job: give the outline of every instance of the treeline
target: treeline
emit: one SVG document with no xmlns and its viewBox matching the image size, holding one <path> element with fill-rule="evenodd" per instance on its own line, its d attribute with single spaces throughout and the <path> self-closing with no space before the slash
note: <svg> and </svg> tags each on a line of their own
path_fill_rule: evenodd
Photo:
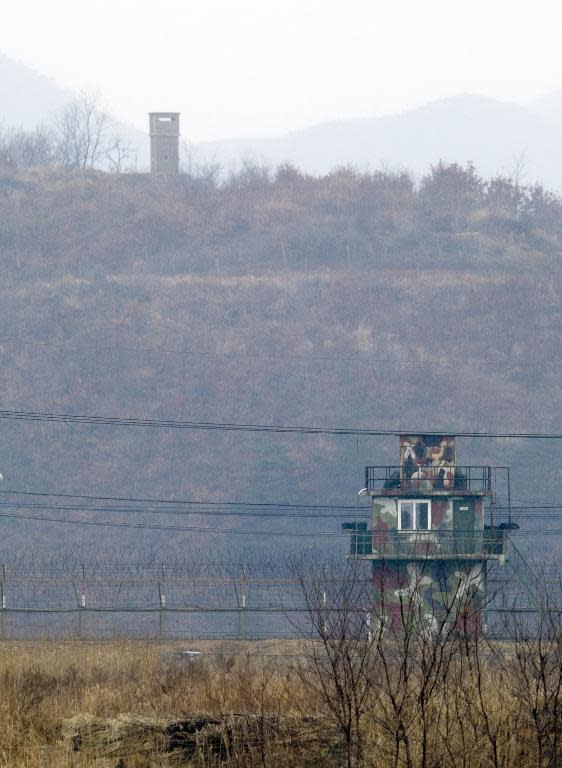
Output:
<svg viewBox="0 0 562 768">
<path fill-rule="evenodd" d="M 383 565 L 374 580 L 386 590 L 401 584 L 387 604 L 383 596 L 373 597 L 373 582 L 357 564 L 348 565 L 342 577 L 330 581 L 308 562 L 302 566 L 301 584 L 312 630 L 304 647 L 308 666 L 300 665 L 300 677 L 310 695 L 310 713 L 330 713 L 333 727 L 343 741 L 345 758 L 337 764 L 352 768 L 365 768 L 372 765 L 411 768 L 505 768 L 517 766 L 559 768 L 562 758 L 562 628 L 559 602 L 561 586 L 541 584 L 535 613 L 530 615 L 502 598 L 501 621 L 508 642 L 494 642 L 484 639 L 479 609 L 474 606 L 480 577 L 479 566 L 465 574 L 453 589 L 437 588 L 435 601 L 424 603 L 422 596 L 428 577 L 427 563 L 418 564 L 396 579 L 395 566 Z"/>
<path fill-rule="evenodd" d="M 233 274 L 277 269 L 305 271 L 321 268 L 409 267 L 490 269 L 497 268 L 524 269 L 538 258 L 558 256 L 562 242 L 562 200 L 539 185 L 525 186 L 510 177 L 481 178 L 473 166 L 438 164 L 417 185 L 408 173 L 361 173 L 351 168 L 341 168 L 322 178 L 311 177 L 288 165 L 275 169 L 248 164 L 229 176 L 216 167 L 197 168 L 173 178 L 155 177 L 145 174 L 108 174 L 86 169 L 90 158 L 101 150 L 84 147 L 81 153 L 66 146 L 64 168 L 82 168 L 81 173 L 49 167 L 30 171 L 5 171 L 0 178 L 0 247 L 14 254 L 21 269 L 35 275 L 46 270 L 79 271 L 83 276 L 127 270 L 171 274 L 187 272 Z M 42 153 L 45 159 L 59 157 L 63 149 L 50 146 L 44 130 L 31 134 L 14 134 L 8 143 L 14 156 L 35 159 Z"/>
<path fill-rule="evenodd" d="M 117 132 L 115 121 L 102 107 L 98 98 L 95 94 L 82 93 L 58 112 L 50 124 L 40 125 L 31 131 L 17 128 L 4 128 L 0 123 L 0 173 L 47 166 L 64 168 L 70 170 L 93 168 L 118 172 L 131 168 L 134 162 L 134 150 L 131 144 Z"/>
</svg>

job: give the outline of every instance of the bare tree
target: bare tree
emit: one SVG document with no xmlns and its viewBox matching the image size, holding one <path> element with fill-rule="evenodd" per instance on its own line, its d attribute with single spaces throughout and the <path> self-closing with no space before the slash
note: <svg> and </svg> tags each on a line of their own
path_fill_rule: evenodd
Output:
<svg viewBox="0 0 562 768">
<path fill-rule="evenodd" d="M 337 574 L 327 565 L 315 570 L 308 564 L 299 564 L 298 573 L 309 623 L 305 647 L 306 663 L 298 669 L 313 706 L 318 700 L 322 703 L 341 735 L 345 746 L 345 764 L 350 767 L 363 765 L 364 745 L 363 720 L 368 708 L 368 700 L 374 676 L 373 662 L 375 658 L 373 650 L 378 638 L 371 624 L 370 604 L 371 582 L 366 576 L 364 564 L 351 561 L 344 566 L 337 567 Z"/>
<path fill-rule="evenodd" d="M 136 158 L 136 156 L 131 142 L 118 135 L 112 137 L 111 142 L 104 152 L 104 156 L 110 169 L 115 173 L 119 173 L 127 169 Z"/>
<path fill-rule="evenodd" d="M 0 166 L 4 168 L 17 169 L 23 169 L 52 164 L 55 158 L 55 139 L 52 130 L 40 124 L 32 132 L 21 129 L 4 130 L 0 125 Z"/>
<path fill-rule="evenodd" d="M 383 629 L 375 648 L 378 674 L 372 686 L 372 708 L 369 714 L 385 736 L 385 740 L 380 746 L 395 767 L 402 766 L 427 768 L 445 761 L 446 748 L 439 735 L 448 711 L 450 669 L 460 653 L 454 638 L 463 630 L 460 619 L 470 608 L 472 598 L 459 584 L 456 590 L 450 592 L 445 582 L 436 593 L 436 601 L 431 605 L 423 602 L 422 593 L 429 579 L 431 559 L 429 558 L 410 571 L 406 582 L 399 584 L 394 593 L 398 602 L 393 605 L 395 620 L 389 620 L 389 607 L 385 603 L 388 585 L 384 581 L 385 569 L 380 570 L 378 587 L 381 600 L 373 609 L 373 614 Z M 387 575 L 394 583 L 396 578 L 391 569 Z"/>
<path fill-rule="evenodd" d="M 101 105 L 97 95 L 84 92 L 62 109 L 55 121 L 57 140 L 57 151 L 59 162 L 64 168 L 73 169 L 101 168 L 105 166 L 114 171 L 118 172 L 123 170 L 126 162 L 132 158 L 132 148 L 130 144 L 114 133 L 114 121 Z"/>
<path fill-rule="evenodd" d="M 562 593 L 562 582 L 558 587 L 558 593 L 551 589 L 554 599 L 549 593 L 545 579 L 543 579 L 543 589 L 539 599 L 538 611 L 530 621 L 525 621 L 514 611 L 508 614 L 508 630 L 513 639 L 513 651 L 508 669 L 515 695 L 520 703 L 527 724 L 534 736 L 536 768 L 559 768 L 562 764 L 562 618 L 561 607 L 556 598 Z"/>
<path fill-rule="evenodd" d="M 477 568 L 458 580 L 436 568 L 431 556 L 399 574 L 394 566 L 379 568 L 374 578 L 367 563 L 351 561 L 331 571 L 301 567 L 299 574 L 308 622 L 304 664 L 300 673 L 310 697 L 311 708 L 320 701 L 343 738 L 347 766 L 361 766 L 375 751 L 380 764 L 413 768 L 431 768 L 444 765 L 469 766 L 483 750 L 496 768 L 504 765 L 510 748 L 506 741 L 510 720 L 518 715 L 510 696 L 497 701 L 494 679 L 488 660 L 489 648 L 484 642 L 479 618 L 483 605 L 478 590 L 483 571 Z M 501 677 L 502 692 L 508 689 L 501 665 L 496 670 Z M 427 596 L 430 585 L 434 597 Z"/>
</svg>

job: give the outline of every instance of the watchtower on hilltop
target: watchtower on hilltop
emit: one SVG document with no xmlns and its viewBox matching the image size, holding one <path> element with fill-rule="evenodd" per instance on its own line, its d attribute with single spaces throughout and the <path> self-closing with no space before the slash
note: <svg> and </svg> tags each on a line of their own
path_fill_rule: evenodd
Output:
<svg viewBox="0 0 562 768">
<path fill-rule="evenodd" d="M 149 121 L 151 152 L 151 173 L 177 174 L 179 170 L 179 146 L 180 128 L 179 123 L 180 113 L 174 112 L 151 112 L 149 116 Z"/>
<path fill-rule="evenodd" d="M 398 632 L 407 612 L 415 609 L 422 624 L 429 631 L 453 623 L 469 632 L 478 632 L 483 628 L 487 593 L 487 574 L 489 563 L 494 560 L 505 561 L 507 548 L 507 529 L 493 526 L 494 489 L 497 472 L 506 468 L 486 466 L 459 466 L 456 462 L 455 437 L 447 435 L 400 435 L 400 463 L 396 466 L 369 466 L 365 468 L 365 486 L 360 494 L 372 498 L 372 530 L 368 532 L 366 523 L 353 524 L 350 558 L 372 560 L 372 575 L 375 594 L 374 607 L 387 625 Z M 491 525 L 485 525 L 485 503 L 487 499 L 492 516 Z"/>
</svg>

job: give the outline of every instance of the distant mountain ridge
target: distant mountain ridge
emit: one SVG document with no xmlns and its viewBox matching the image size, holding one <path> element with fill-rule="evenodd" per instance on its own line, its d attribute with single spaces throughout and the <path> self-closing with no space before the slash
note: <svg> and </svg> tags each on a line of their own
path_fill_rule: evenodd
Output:
<svg viewBox="0 0 562 768">
<path fill-rule="evenodd" d="M 527 105 L 529 109 L 547 121 L 562 125 L 562 88 L 533 100 Z"/>
<path fill-rule="evenodd" d="M 55 81 L 33 70 L 22 63 L 9 58 L 0 53 L 0 123 L 9 126 L 21 127 L 28 130 L 35 128 L 38 123 L 49 123 L 54 114 L 66 103 L 72 99 L 73 94 L 57 85 Z"/>
<path fill-rule="evenodd" d="M 279 138 L 220 141 L 195 145 L 195 157 L 227 166 L 246 160 L 277 164 L 288 162 L 312 174 L 325 174 L 335 167 L 350 164 L 363 169 L 407 169 L 417 175 L 425 173 L 430 165 L 442 160 L 465 164 L 473 161 L 483 176 L 512 175 L 517 167 L 528 184 L 538 181 L 555 190 L 562 188 L 562 155 L 560 127 L 528 108 L 475 95 L 462 95 L 430 103 L 423 107 L 394 116 L 320 124 Z"/>
<path fill-rule="evenodd" d="M 327 174 L 336 166 L 354 165 L 361 169 L 405 169 L 419 176 L 440 160 L 465 164 L 472 161 L 483 176 L 512 175 L 517 167 L 525 183 L 539 182 L 556 191 L 562 190 L 562 89 L 534 100 L 523 106 L 475 95 L 462 95 L 440 100 L 394 116 L 323 123 L 279 137 L 237 139 L 195 143 L 189 146 L 193 163 L 218 163 L 227 170 L 248 160 L 273 165 L 290 163 L 313 175 Z M 33 128 L 37 123 L 49 123 L 56 111 L 74 96 L 53 81 L 20 63 L 0 54 L 0 124 Z M 145 170 L 149 163 L 149 142 L 147 134 L 128 125 L 121 125 L 118 130 L 136 147 L 138 170 Z M 183 117 L 183 134 L 189 139 L 189 118 Z"/>
</svg>

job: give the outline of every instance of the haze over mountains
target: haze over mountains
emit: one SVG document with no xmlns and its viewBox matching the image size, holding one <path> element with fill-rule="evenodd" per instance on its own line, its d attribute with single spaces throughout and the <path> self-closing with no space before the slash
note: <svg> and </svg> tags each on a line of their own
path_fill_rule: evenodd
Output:
<svg viewBox="0 0 562 768">
<path fill-rule="evenodd" d="M 40 74 L 20 63 L 0 54 L 0 125 L 21 127 L 30 131 L 39 123 L 45 123 L 51 120 L 55 113 L 59 109 L 72 98 L 73 94 L 61 88 L 51 79 Z"/>
<path fill-rule="evenodd" d="M 0 254 L 3 269 L 0 309 L 0 375 L 3 409 L 253 424 L 352 426 L 425 429 L 547 432 L 560 429 L 562 199 L 538 188 L 499 178 L 485 180 L 471 167 L 439 165 L 415 184 L 407 173 L 363 173 L 343 168 L 319 179 L 287 166 L 269 174 L 254 166 L 231 175 L 106 173 L 90 167 L 69 170 L 54 162 L 45 166 L 5 167 L 0 174 Z M 2 472 L 6 490 L 130 497 L 228 501 L 354 504 L 366 464 L 397 463 L 396 441 L 223 432 L 136 431 L 112 426 L 3 421 Z M 512 170 L 515 156 L 524 149 L 523 182 L 530 182 L 541 157 L 552 187 L 559 187 L 558 124 L 525 108 L 467 96 L 435 103 L 402 116 L 317 126 L 281 139 L 247 141 L 245 148 L 276 162 L 288 160 L 320 173 L 345 162 L 376 168 L 383 158 L 418 172 L 439 159 L 474 160 L 483 174 Z M 551 445 L 498 440 L 463 442 L 462 462 L 512 466 L 513 500 L 549 504 L 561 497 L 559 462 Z M 77 525 L 62 536 L 60 527 L 14 518 L 3 523 L 2 558 L 35 548 L 114 546 L 170 555 L 170 530 L 101 528 L 89 536 Z M 49 119 L 71 96 L 18 64 L 1 59 L 0 76 L 4 121 L 29 127 Z M 279 545 L 269 532 L 295 529 L 292 518 L 263 519 L 259 542 L 245 532 L 233 544 L 231 518 L 209 533 L 209 518 L 194 516 L 201 530 L 178 530 L 172 545 L 179 554 L 188 546 L 274 549 Z M 195 148 L 200 158 L 239 159 L 246 150 L 240 140 Z M 339 533 L 339 521 L 299 521 L 299 531 Z M 533 107 L 556 116 L 556 94 Z M 189 133 L 189 115 L 183 115 L 184 135 Z M 554 540 L 545 542 L 544 551 L 556 549 Z"/>
<path fill-rule="evenodd" d="M 431 103 L 418 109 L 395 116 L 321 124 L 277 139 L 253 139 L 206 143 L 196 148 L 204 157 L 213 156 L 219 163 L 227 165 L 239 157 L 259 159 L 277 164 L 288 161 L 311 173 L 324 174 L 336 166 L 350 163 L 361 168 L 406 169 L 419 176 L 440 160 L 465 164 L 473 161 L 484 176 L 492 176 L 496 174 L 511 175 L 519 168 L 529 182 L 539 181 L 551 188 L 559 189 L 562 182 L 561 126 L 522 106 L 500 102 L 477 95 L 462 95 Z M 554 103 L 544 102 L 545 113 L 557 114 Z"/>
<path fill-rule="evenodd" d="M 200 164 L 217 163 L 228 170 L 246 161 L 275 165 L 289 163 L 315 175 L 325 174 L 337 166 L 352 164 L 361 169 L 405 169 L 419 176 L 440 160 L 463 163 L 473 162 L 483 176 L 520 174 L 526 183 L 539 182 L 556 191 L 562 189 L 562 90 L 547 95 L 524 106 L 468 94 L 447 98 L 398 115 L 318 124 L 304 130 L 273 138 L 253 137 L 198 143 L 189 143 L 189 114 L 182 114 L 182 133 L 189 146 L 191 160 Z M 6 126 L 32 127 L 52 120 L 58 109 L 73 97 L 53 81 L 4 56 L 0 56 L 0 122 Z M 122 133 L 136 145 L 138 170 L 147 169 L 149 155 L 147 135 L 131 126 L 122 126 Z M 162 105 L 146 104 L 147 112 Z"/>
</svg>

